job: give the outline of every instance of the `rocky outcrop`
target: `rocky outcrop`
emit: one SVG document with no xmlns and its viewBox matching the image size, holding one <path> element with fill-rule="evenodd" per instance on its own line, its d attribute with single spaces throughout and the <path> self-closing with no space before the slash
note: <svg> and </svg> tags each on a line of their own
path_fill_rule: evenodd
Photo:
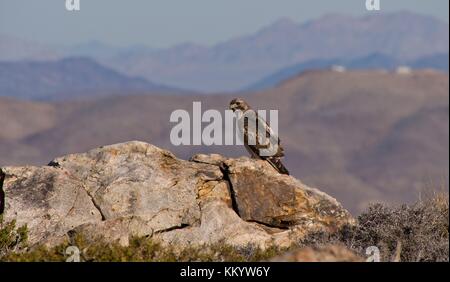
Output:
<svg viewBox="0 0 450 282">
<path fill-rule="evenodd" d="M 97 148 L 86 153 L 68 155 L 54 160 L 46 167 L 1 167 L 1 200 L 0 211 L 6 221 L 15 219 L 19 225 L 27 224 L 30 233 L 29 240 L 30 244 L 43 243 L 53 245 L 79 233 L 93 240 L 100 236 L 110 241 L 117 241 L 126 245 L 130 236 L 144 236 L 153 237 L 165 243 L 184 245 L 222 242 L 238 246 L 253 244 L 264 248 L 272 244 L 286 247 L 310 232 L 321 230 L 329 231 L 353 222 L 352 217 L 335 199 L 316 189 L 308 187 L 293 177 L 279 174 L 269 165 L 262 161 L 247 158 L 229 159 L 219 155 L 196 155 L 189 161 L 177 159 L 172 153 L 143 142 L 129 142 Z"/>
</svg>

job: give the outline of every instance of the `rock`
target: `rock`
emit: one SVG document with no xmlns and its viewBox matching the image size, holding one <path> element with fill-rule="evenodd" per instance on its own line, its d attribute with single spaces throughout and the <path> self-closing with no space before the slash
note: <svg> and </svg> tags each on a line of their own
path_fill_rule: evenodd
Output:
<svg viewBox="0 0 450 282">
<path fill-rule="evenodd" d="M 75 236 L 77 234 L 82 234 L 87 241 L 92 242 L 99 240 L 104 240 L 108 242 L 118 242 L 122 245 L 128 245 L 130 235 L 141 237 L 144 236 L 149 236 L 153 235 L 153 228 L 148 222 L 139 217 L 124 217 L 97 222 L 82 224 L 67 233 L 69 237 Z"/>
<path fill-rule="evenodd" d="M 201 244 L 225 242 L 231 245 L 242 246 L 252 244 L 264 247 L 271 243 L 272 237 L 262 227 L 248 223 L 239 218 L 237 214 L 224 203 L 220 201 L 214 201 L 206 203 L 202 209 L 202 217 L 199 226 L 195 226 L 191 227 L 158 234 L 158 237 L 164 241 L 180 245 L 188 245 L 192 243 Z"/>
<path fill-rule="evenodd" d="M 327 245 L 321 246 L 306 247 L 291 251 L 273 258 L 269 261 L 276 262 L 362 262 L 365 260 L 352 251 L 341 245 Z"/>
<path fill-rule="evenodd" d="M 4 219 L 6 222 L 16 219 L 18 227 L 26 224 L 30 232 L 28 241 L 32 243 L 45 241 L 50 238 L 55 239 L 66 234 L 70 230 L 81 224 L 101 221 L 101 215 L 88 194 L 84 189 L 80 181 L 70 176 L 67 172 L 51 167 L 10 167 L 1 169 L 3 177 L 3 193 L 2 206 Z"/>
<path fill-rule="evenodd" d="M 347 211 L 343 209 L 335 199 L 316 189 L 308 187 L 296 179 L 290 176 L 278 174 L 270 165 L 262 161 L 256 161 L 246 158 L 225 160 L 225 164 L 235 197 L 237 210 L 241 218 L 247 221 L 253 221 L 281 228 L 298 225 L 311 225 L 319 222 L 325 226 L 334 229 L 347 222 L 349 216 Z"/>
<path fill-rule="evenodd" d="M 252 244 L 264 248 L 273 244 L 280 246 L 289 246 L 310 232 L 320 230 L 333 230 L 345 224 L 353 224 L 353 218 L 336 200 L 319 190 L 308 187 L 293 177 L 279 174 L 263 161 L 246 158 L 228 159 L 219 155 L 195 155 L 188 161 L 178 159 L 171 153 L 146 143 L 135 141 L 101 147 L 82 154 L 72 154 L 53 160 L 47 167 L 1 167 L 1 211 L 6 221 L 16 219 L 19 225 L 27 224 L 30 234 L 29 244 L 56 244 L 78 233 L 83 233 L 89 240 L 95 240 L 100 236 L 109 241 L 117 241 L 126 246 L 130 236 L 144 236 L 153 237 L 165 243 L 177 244 L 181 246 L 208 244 L 221 242 L 237 246 Z"/>
<path fill-rule="evenodd" d="M 203 154 L 196 154 L 189 160 L 196 162 L 202 163 L 211 164 L 219 166 L 226 160 L 226 158 L 218 154 L 211 154 L 207 155 Z"/>
</svg>

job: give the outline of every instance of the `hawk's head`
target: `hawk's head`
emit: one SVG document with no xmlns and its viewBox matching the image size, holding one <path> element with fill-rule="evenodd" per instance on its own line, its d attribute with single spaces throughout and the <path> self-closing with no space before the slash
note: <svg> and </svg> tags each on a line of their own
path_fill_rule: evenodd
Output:
<svg viewBox="0 0 450 282">
<path fill-rule="evenodd" d="M 250 106 L 241 98 L 234 98 L 230 103 L 229 108 L 234 112 L 237 110 L 244 112 L 250 109 Z"/>
</svg>

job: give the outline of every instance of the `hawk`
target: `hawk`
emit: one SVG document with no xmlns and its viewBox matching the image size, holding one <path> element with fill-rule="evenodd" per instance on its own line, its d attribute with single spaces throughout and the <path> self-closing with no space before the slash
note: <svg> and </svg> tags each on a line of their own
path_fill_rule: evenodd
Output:
<svg viewBox="0 0 450 282">
<path fill-rule="evenodd" d="M 280 140 L 263 118 L 259 117 L 257 112 L 251 109 L 249 105 L 241 98 L 236 98 L 231 101 L 229 107 L 233 112 L 237 111 L 241 111 L 242 115 L 237 117 L 239 128 L 243 128 L 244 145 L 247 151 L 251 154 L 252 158 L 262 159 L 266 161 L 281 174 L 289 175 L 288 171 L 281 161 L 281 158 L 284 157 L 284 150 L 280 144 Z M 269 150 L 274 150 L 272 155 L 268 156 L 262 154 L 262 149 Z M 253 126 L 249 126 L 251 120 L 253 122 Z M 248 140 L 255 140 L 253 143 Z M 263 142 L 264 138 L 267 142 Z"/>
</svg>

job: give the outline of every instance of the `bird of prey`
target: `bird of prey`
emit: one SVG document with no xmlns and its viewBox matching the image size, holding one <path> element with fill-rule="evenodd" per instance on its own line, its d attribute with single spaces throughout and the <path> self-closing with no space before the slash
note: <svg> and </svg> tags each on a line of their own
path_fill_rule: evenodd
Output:
<svg viewBox="0 0 450 282">
<path fill-rule="evenodd" d="M 258 113 L 252 109 L 250 107 L 242 98 L 236 98 L 231 101 L 229 107 L 234 112 L 239 111 L 243 113 L 237 117 L 238 124 L 240 124 L 239 129 L 241 129 L 244 138 L 243 142 L 245 147 L 252 157 L 253 158 L 261 159 L 266 161 L 281 174 L 289 175 L 289 173 L 285 166 L 282 164 L 281 159 L 284 155 L 284 150 L 280 144 L 280 140 L 268 124 L 262 117 L 258 116 Z M 262 154 L 262 149 L 274 151 L 271 155 L 266 155 Z M 249 142 L 249 140 L 254 140 L 253 142 Z M 253 126 L 249 125 L 253 122 Z"/>
</svg>

